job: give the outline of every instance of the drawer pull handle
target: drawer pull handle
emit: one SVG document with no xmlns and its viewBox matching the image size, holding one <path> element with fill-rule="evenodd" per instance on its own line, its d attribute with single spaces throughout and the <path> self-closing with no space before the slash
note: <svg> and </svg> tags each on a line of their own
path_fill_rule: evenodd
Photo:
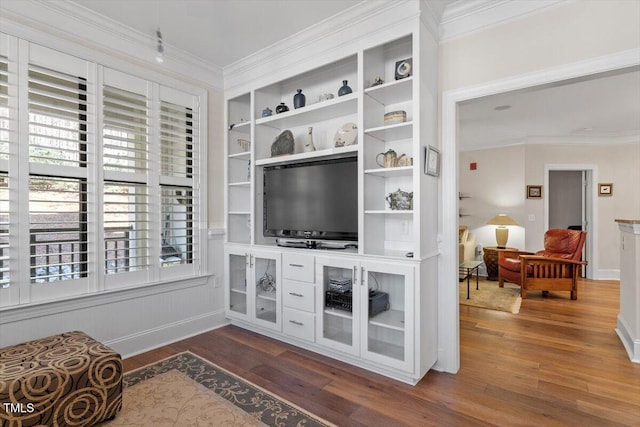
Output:
<svg viewBox="0 0 640 427">
<path fill-rule="evenodd" d="M 289 320 L 290 323 L 300 326 L 304 326 L 304 323 L 297 321 L 293 320 Z"/>
<path fill-rule="evenodd" d="M 290 295 L 298 297 L 304 297 L 304 295 L 302 294 L 297 293 L 293 292 L 289 292 Z"/>
<path fill-rule="evenodd" d="M 302 267 L 305 267 L 301 264 L 294 264 L 290 263 L 289 265 L 292 267 L 304 268 Z"/>
</svg>

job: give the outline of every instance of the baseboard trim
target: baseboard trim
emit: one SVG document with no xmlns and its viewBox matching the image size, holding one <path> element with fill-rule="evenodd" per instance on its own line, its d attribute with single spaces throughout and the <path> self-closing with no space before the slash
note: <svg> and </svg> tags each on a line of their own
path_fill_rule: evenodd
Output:
<svg viewBox="0 0 640 427">
<path fill-rule="evenodd" d="M 640 363 L 640 337 L 634 339 L 625 321 L 618 314 L 617 321 L 617 326 L 615 330 L 627 352 L 629 357 L 632 362 L 636 363 Z"/>
<path fill-rule="evenodd" d="M 594 280 L 620 280 L 620 270 L 618 269 L 598 269 L 596 272 L 596 277 L 594 277 Z"/>
<path fill-rule="evenodd" d="M 125 336 L 104 342 L 109 346 L 121 354 L 122 358 L 127 358 L 206 332 L 226 325 L 229 323 L 224 314 L 224 309 L 208 313 L 161 326 Z"/>
</svg>

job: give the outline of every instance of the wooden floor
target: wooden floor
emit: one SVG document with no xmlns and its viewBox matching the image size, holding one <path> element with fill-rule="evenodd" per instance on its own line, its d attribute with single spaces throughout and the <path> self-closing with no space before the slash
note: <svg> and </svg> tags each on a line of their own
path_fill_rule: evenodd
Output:
<svg viewBox="0 0 640 427">
<path fill-rule="evenodd" d="M 640 365 L 631 363 L 614 329 L 619 305 L 619 286 L 615 281 L 582 281 L 579 286 L 578 301 L 571 301 L 567 292 L 552 293 L 546 298 L 538 292 L 531 292 L 517 315 L 465 306 L 460 306 L 461 368 L 457 375 L 430 372 L 414 387 L 230 326 L 225 327 L 125 360 L 125 369 L 130 370 L 181 351 L 189 350 L 340 426 L 470 426 L 489 425 L 512 426 L 640 426 Z"/>
</svg>

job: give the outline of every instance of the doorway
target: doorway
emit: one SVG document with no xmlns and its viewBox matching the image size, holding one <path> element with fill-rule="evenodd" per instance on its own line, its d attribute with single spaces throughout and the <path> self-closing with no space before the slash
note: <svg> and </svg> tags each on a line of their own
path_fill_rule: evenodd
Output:
<svg viewBox="0 0 640 427">
<path fill-rule="evenodd" d="M 593 190 L 594 175 L 597 175 L 596 165 L 577 165 L 547 165 L 545 173 L 546 188 L 548 188 L 548 196 L 545 200 L 545 229 L 558 228 L 565 228 L 587 231 L 587 236 L 582 259 L 588 262 L 587 266 L 582 269 L 582 276 L 590 279 L 594 279 L 592 260 L 597 259 L 597 245 L 593 243 L 597 238 L 597 231 L 592 225 L 598 223 L 594 220 L 597 210 L 597 199 L 594 195 Z"/>
<path fill-rule="evenodd" d="M 628 52 L 622 52 L 602 58 L 595 58 L 529 74 L 511 77 L 500 80 L 443 92 L 442 99 L 441 135 L 442 139 L 441 151 L 443 168 L 440 183 L 441 205 L 440 214 L 441 222 L 439 228 L 441 232 L 438 283 L 438 360 L 434 368 L 445 372 L 456 373 L 460 366 L 460 355 L 458 289 L 450 285 L 457 282 L 458 268 L 457 262 L 458 210 L 458 107 L 461 102 L 510 91 L 535 87 L 540 85 L 553 84 L 575 78 L 586 78 L 597 74 L 640 65 L 638 58 Z M 595 175 L 592 181 L 597 182 Z M 595 217 L 592 222 L 597 222 Z"/>
</svg>

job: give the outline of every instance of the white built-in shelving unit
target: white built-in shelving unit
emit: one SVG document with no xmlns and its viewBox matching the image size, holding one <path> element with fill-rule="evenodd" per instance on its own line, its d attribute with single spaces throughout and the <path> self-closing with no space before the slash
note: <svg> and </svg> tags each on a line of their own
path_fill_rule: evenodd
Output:
<svg viewBox="0 0 640 427">
<path fill-rule="evenodd" d="M 226 96 L 226 200 L 225 297 L 226 315 L 236 324 L 410 383 L 418 381 L 435 362 L 437 352 L 436 303 L 437 251 L 436 247 L 437 179 L 424 174 L 424 151 L 427 145 L 436 145 L 436 68 L 437 45 L 417 13 L 392 30 L 388 29 L 354 45 L 354 51 L 321 61 L 309 61 L 308 69 L 292 74 L 282 71 L 256 85 L 249 81 Z M 358 239 L 356 249 L 334 251 L 277 247 L 274 238 L 263 236 L 263 168 L 274 165 L 355 156 L 358 162 Z M 294 134 L 295 149 L 292 155 L 271 157 L 271 144 L 284 129 Z M 329 300 L 329 282 L 336 279 L 350 281 L 352 288 L 343 307 Z M 356 144 L 336 148 L 334 141 L 335 133 L 346 123 L 355 123 L 358 129 Z M 406 210 L 391 210 L 387 197 L 397 190 L 413 193 L 413 207 Z M 378 155 L 389 150 L 408 160 L 395 167 L 382 167 L 375 161 Z M 395 79 L 396 63 L 410 58 L 413 63 L 412 76 Z M 406 111 L 406 122 L 385 124 L 384 114 L 400 110 Z M 383 293 L 389 301 L 382 311 L 372 308 L 371 297 Z M 307 101 L 304 107 L 293 109 L 293 98 L 297 89 L 302 89 Z M 303 152 L 309 127 L 313 128 L 315 152 Z M 338 97 L 338 91 L 346 79 L 353 93 Z M 262 291 L 267 275 L 274 290 L 271 294 Z M 276 107 L 284 102 L 291 110 L 277 114 Z M 264 108 L 270 108 L 274 115 L 262 117 Z M 375 78 L 381 78 L 385 82 L 372 87 Z M 326 93 L 334 94 L 334 99 L 324 99 Z"/>
</svg>

